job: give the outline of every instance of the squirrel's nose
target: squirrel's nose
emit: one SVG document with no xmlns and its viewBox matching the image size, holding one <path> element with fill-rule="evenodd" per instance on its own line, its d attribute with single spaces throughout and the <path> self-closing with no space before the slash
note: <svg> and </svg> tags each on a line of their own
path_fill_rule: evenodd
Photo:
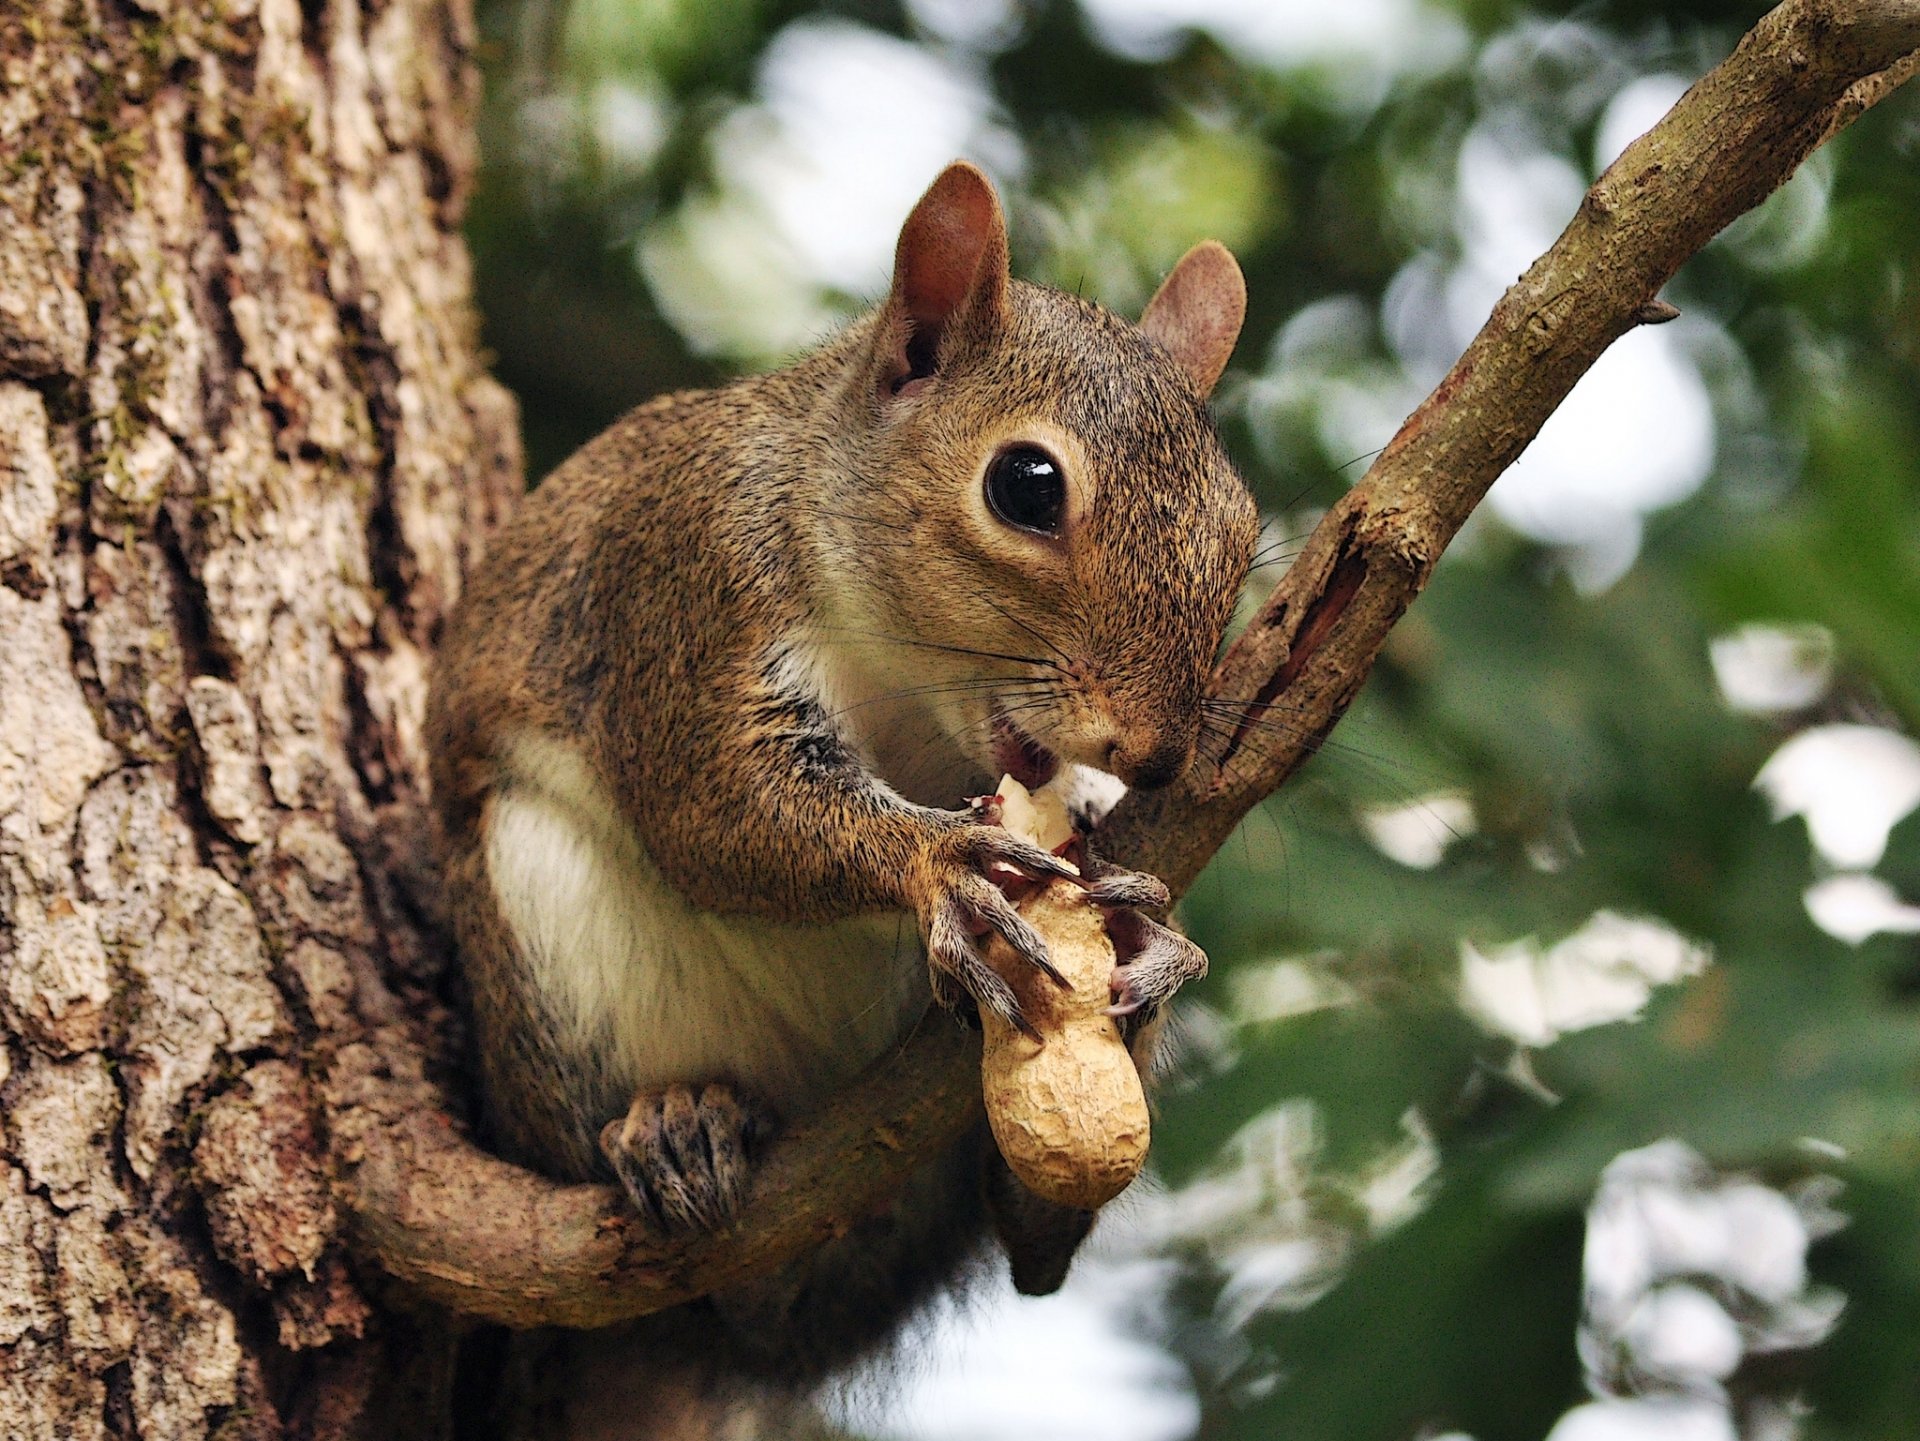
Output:
<svg viewBox="0 0 1920 1441">
<path fill-rule="evenodd" d="M 1109 745 L 1107 769 L 1132 788 L 1151 789 L 1162 787 L 1179 777 L 1191 762 L 1192 744 L 1185 737 L 1149 734 L 1112 741 Z"/>
</svg>

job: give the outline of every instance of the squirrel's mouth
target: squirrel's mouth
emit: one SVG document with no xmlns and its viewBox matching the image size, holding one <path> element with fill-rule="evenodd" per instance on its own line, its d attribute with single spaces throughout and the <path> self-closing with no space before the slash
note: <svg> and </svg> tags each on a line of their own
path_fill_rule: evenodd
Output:
<svg viewBox="0 0 1920 1441">
<path fill-rule="evenodd" d="M 1010 775 L 1024 786 L 1033 789 L 1049 782 L 1059 770 L 1060 762 L 1056 755 L 1024 732 L 1003 712 L 996 712 L 993 719 L 993 758 L 995 766 L 1001 773 Z"/>
</svg>

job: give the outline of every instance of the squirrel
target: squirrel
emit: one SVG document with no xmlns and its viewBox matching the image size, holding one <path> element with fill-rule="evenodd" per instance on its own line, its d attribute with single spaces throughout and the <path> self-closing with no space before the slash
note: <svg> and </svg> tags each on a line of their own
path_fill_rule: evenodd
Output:
<svg viewBox="0 0 1920 1441">
<path fill-rule="evenodd" d="M 958 161 L 937 177 L 900 230 L 890 293 L 878 308 L 785 369 L 642 404 L 555 469 L 492 540 L 449 618 L 432 676 L 427 727 L 447 884 L 477 1045 L 485 1129 L 503 1155 L 561 1179 L 617 1179 L 647 1222 L 668 1230 L 724 1226 L 772 1129 L 819 1106 L 920 1024 L 930 1005 L 989 1008 L 1022 1026 L 1013 990 L 981 959 L 977 938 L 992 929 L 1043 971 L 1046 950 L 989 875 L 1062 875 L 1063 862 L 954 806 L 1009 772 L 1026 784 L 1075 781 L 1090 814 L 1124 787 L 1167 784 L 1193 763 L 1208 675 L 1252 557 L 1258 513 L 1215 433 L 1207 404 L 1245 316 L 1245 282 L 1227 250 L 1205 241 L 1178 262 L 1134 326 L 1086 299 L 1011 279 L 1004 215 L 988 178 Z M 666 1313 L 716 1371 L 798 1389 L 877 1348 L 913 1309 L 957 1275 L 996 1224 L 1023 1292 L 1054 1290 L 1092 1219 L 1023 1193 L 981 1128 L 917 1176 L 891 1208 L 767 1282 Z M 1128 937 L 1113 986 L 1137 1062 L 1149 1064 L 1162 1006 L 1205 957 L 1159 920 L 1169 897 L 1158 880 L 1093 862 L 1084 883 Z"/>
</svg>

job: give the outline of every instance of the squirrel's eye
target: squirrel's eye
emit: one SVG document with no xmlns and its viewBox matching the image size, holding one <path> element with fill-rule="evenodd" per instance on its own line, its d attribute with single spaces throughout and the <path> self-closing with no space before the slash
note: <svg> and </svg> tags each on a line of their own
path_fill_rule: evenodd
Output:
<svg viewBox="0 0 1920 1441">
<path fill-rule="evenodd" d="M 1061 467 L 1045 452 L 1033 446 L 1016 446 L 1001 453 L 990 463 L 985 480 L 986 499 L 995 515 L 1010 526 L 1043 534 L 1054 534 L 1059 530 L 1065 509 L 1066 485 Z"/>
</svg>

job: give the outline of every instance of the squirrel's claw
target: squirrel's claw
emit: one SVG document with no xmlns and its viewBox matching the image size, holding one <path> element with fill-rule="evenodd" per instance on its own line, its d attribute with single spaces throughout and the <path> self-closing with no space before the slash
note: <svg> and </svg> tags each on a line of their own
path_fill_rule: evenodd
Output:
<svg viewBox="0 0 1920 1441">
<path fill-rule="evenodd" d="M 1144 916 L 1138 910 L 1120 910 L 1109 917 L 1108 925 L 1118 959 L 1110 981 L 1114 1002 L 1105 1013 L 1117 1017 L 1150 1014 L 1171 999 L 1182 984 L 1206 974 L 1207 955 L 1188 938 Z"/>
<path fill-rule="evenodd" d="M 600 1133 L 600 1147 L 637 1209 L 657 1228 L 668 1233 L 717 1230 L 730 1221 L 743 1201 L 750 1172 L 750 1149 L 759 1127 L 757 1117 L 723 1084 L 701 1087 L 675 1086 L 637 1096 L 624 1117 L 608 1123 Z"/>
<path fill-rule="evenodd" d="M 959 1010 L 968 996 L 984 1012 L 992 1012 L 1010 1026 L 1035 1039 L 1038 1034 L 1023 1012 L 1013 988 L 981 957 L 963 905 L 956 900 L 941 903 L 929 927 L 926 942 L 936 999 L 949 1010 Z"/>
<path fill-rule="evenodd" d="M 1095 904 L 1107 909 L 1138 909 L 1164 914 L 1171 905 L 1170 891 L 1163 881 L 1147 873 L 1126 871 L 1115 868 L 1107 871 L 1088 885 L 1088 897 Z"/>
<path fill-rule="evenodd" d="M 998 933 L 1016 954 L 1043 973 L 1058 986 L 1064 989 L 1070 985 L 1066 977 L 1052 964 L 1044 941 L 997 886 L 989 881 L 972 879 L 962 888 L 960 902 L 970 913 L 973 923 L 970 928 L 978 936 L 990 930 Z"/>
<path fill-rule="evenodd" d="M 1084 877 L 1070 862 L 997 826 L 969 826 L 965 844 L 970 859 L 983 871 L 994 865 L 1008 867 L 1033 879 L 1060 878 L 1084 884 Z"/>
<path fill-rule="evenodd" d="M 1153 919 L 1170 911 L 1173 897 L 1164 882 L 1149 873 L 1124 870 L 1105 861 L 1089 849 L 1086 855 L 1089 898 L 1107 913 L 1107 927 L 1118 958 L 1110 980 L 1113 1002 L 1104 1013 L 1126 1022 L 1123 1035 L 1139 1029 L 1187 981 L 1205 973 L 1207 962 L 1203 951 L 1182 935 Z"/>
<path fill-rule="evenodd" d="M 1072 865 L 994 825 L 963 825 L 943 839 L 932 855 L 920 906 L 929 963 L 933 971 L 936 997 L 949 1009 L 961 1009 L 967 996 L 983 1012 L 991 1012 L 1029 1037 L 1037 1034 L 1023 1013 L 1014 988 L 979 954 L 978 937 L 996 932 L 1016 955 L 1064 990 L 1070 984 L 1050 960 L 1044 941 L 1003 892 L 1002 877 L 1016 884 L 1029 877 L 1076 877 Z"/>
</svg>

